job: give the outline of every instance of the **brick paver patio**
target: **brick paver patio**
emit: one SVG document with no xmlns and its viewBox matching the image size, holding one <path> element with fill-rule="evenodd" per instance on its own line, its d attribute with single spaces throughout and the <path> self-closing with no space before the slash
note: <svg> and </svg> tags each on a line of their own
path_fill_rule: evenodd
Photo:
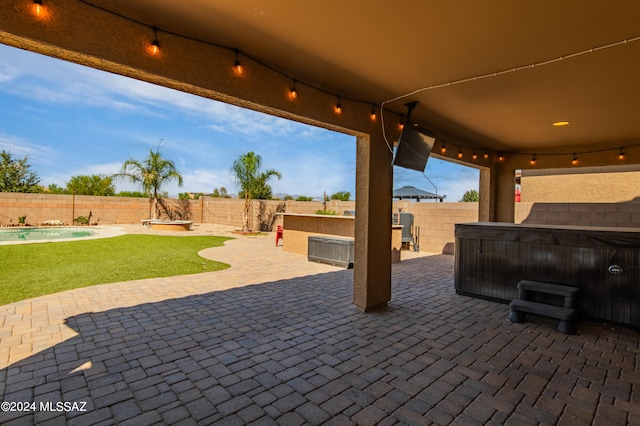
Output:
<svg viewBox="0 0 640 426">
<path fill-rule="evenodd" d="M 452 256 L 417 257 L 393 266 L 393 299 L 385 311 L 366 314 L 357 312 L 352 304 L 352 271 L 312 263 L 273 247 L 273 237 L 234 240 L 228 247 L 212 249 L 203 255 L 234 264 L 229 270 L 201 275 L 120 283 L 81 289 L 0 307 L 0 401 L 37 403 L 36 411 L 0 413 L 1 424 L 285 424 L 382 424 L 640 424 L 640 335 L 633 330 L 582 321 L 575 336 L 556 333 L 554 321 L 536 317 L 521 325 L 507 322 L 508 306 L 454 294 Z M 86 403 L 85 411 L 41 410 L 40 403 L 64 402 Z"/>
</svg>

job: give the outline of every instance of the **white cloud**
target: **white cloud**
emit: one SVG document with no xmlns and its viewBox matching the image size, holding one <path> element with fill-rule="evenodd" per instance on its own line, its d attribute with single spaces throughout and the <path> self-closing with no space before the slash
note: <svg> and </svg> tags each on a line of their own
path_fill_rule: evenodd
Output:
<svg viewBox="0 0 640 426">
<path fill-rule="evenodd" d="M 4 89 L 15 95 L 45 103 L 85 105 L 89 105 L 147 115 L 170 116 L 173 108 L 206 121 L 205 126 L 215 131 L 230 134 L 238 134 L 248 138 L 257 138 L 265 135 L 284 136 L 304 128 L 311 136 L 314 132 L 313 127 L 204 98 L 153 84 L 34 54 L 0 46 L 0 52 L 6 55 L 4 61 L 0 61 L 0 83 L 3 79 L 12 79 L 13 85 Z M 46 68 L 46 73 L 38 72 Z"/>
<path fill-rule="evenodd" d="M 0 133 L 0 150 L 4 150 L 10 152 L 13 157 L 19 157 L 21 158 L 27 156 L 29 159 L 29 163 L 34 163 L 51 164 L 56 157 L 57 159 L 57 153 L 51 148 L 41 145 L 32 143 L 18 137 Z"/>
<path fill-rule="evenodd" d="M 19 73 L 18 69 L 12 66 L 11 66 L 4 64 L 0 64 L 0 83 L 4 83 L 9 82 L 14 80 L 18 77 Z"/>
<path fill-rule="evenodd" d="M 79 175 L 92 175 L 96 174 L 107 175 L 111 175 L 117 173 L 121 170 L 123 163 L 107 163 L 105 164 L 100 164 L 90 165 L 79 168 L 77 168 L 73 171 L 72 176 Z"/>
</svg>

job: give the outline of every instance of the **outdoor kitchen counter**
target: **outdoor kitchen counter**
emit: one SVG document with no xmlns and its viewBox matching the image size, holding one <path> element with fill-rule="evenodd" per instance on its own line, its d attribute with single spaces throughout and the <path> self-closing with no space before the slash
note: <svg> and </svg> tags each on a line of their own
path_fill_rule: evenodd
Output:
<svg viewBox="0 0 640 426">
<path fill-rule="evenodd" d="M 510 302 L 518 296 L 517 283 L 522 279 L 562 284 L 579 288 L 578 305 L 579 314 L 584 317 L 640 327 L 640 228 L 618 228 L 491 223 L 467 223 L 455 225 L 455 287 L 456 293 L 505 302 Z"/>
<path fill-rule="evenodd" d="M 348 216 L 309 214 L 279 213 L 283 219 L 283 250 L 308 256 L 308 236 L 324 236 L 347 237 L 353 238 L 355 234 L 355 216 Z M 402 238 L 402 226 L 396 225 L 392 225 L 392 263 L 396 263 L 400 261 L 400 250 Z"/>
</svg>

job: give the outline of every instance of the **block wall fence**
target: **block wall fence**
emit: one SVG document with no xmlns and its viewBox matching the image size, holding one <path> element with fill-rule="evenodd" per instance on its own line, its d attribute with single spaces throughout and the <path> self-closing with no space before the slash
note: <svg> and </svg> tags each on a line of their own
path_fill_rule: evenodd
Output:
<svg viewBox="0 0 640 426">
<path fill-rule="evenodd" d="M 141 198 L 82 196 L 48 194 L 0 193 L 0 226 L 17 225 L 19 216 L 26 216 L 26 224 L 37 225 L 49 220 L 60 220 L 66 223 L 72 223 L 74 217 L 91 215 L 91 221 L 101 225 L 140 224 L 141 220 L 149 217 L 149 200 Z M 526 202 L 516 203 L 514 223 L 546 224 L 640 228 L 640 201 L 617 203 L 538 203 Z M 453 253 L 455 223 L 477 222 L 478 218 L 478 203 L 450 203 L 397 201 L 393 205 L 393 212 L 402 211 L 414 214 L 414 226 L 420 228 L 420 251 L 436 253 Z M 303 202 L 267 200 L 252 200 L 250 210 L 250 227 L 255 230 L 272 231 L 283 222 L 277 212 L 312 214 L 324 207 L 320 201 Z M 192 220 L 196 223 L 214 223 L 241 228 L 244 200 L 202 197 L 197 200 L 190 200 Z M 326 209 L 341 213 L 347 210 L 355 210 L 355 201 L 344 202 L 332 200 L 327 203 Z M 177 203 L 175 199 L 170 199 L 168 204 Z"/>
</svg>

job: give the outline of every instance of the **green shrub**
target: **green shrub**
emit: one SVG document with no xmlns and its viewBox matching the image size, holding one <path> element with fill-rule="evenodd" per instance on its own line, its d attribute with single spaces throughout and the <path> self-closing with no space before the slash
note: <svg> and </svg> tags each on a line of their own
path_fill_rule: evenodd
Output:
<svg viewBox="0 0 640 426">
<path fill-rule="evenodd" d="M 82 225 L 86 225 L 89 224 L 89 218 L 84 216 L 79 216 L 74 219 L 74 223 Z"/>
<path fill-rule="evenodd" d="M 332 210 L 318 210 L 314 213 L 316 214 L 325 215 L 338 215 L 338 213 L 336 211 Z"/>
</svg>

